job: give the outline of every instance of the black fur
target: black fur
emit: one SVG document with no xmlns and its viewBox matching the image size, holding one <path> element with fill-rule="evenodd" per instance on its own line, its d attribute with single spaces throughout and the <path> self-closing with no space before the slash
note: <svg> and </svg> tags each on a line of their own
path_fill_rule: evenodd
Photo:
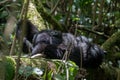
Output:
<svg viewBox="0 0 120 80">
<path fill-rule="evenodd" d="M 33 45 L 31 49 L 33 55 L 40 53 L 44 54 L 47 57 L 45 58 L 54 59 L 63 59 L 64 54 L 66 53 L 68 57 L 69 60 L 74 61 L 80 68 L 81 58 L 82 58 L 83 67 L 88 68 L 95 68 L 100 67 L 98 66 L 102 63 L 104 56 L 105 52 L 100 47 L 95 44 L 91 43 L 90 39 L 85 37 L 86 36 L 80 36 L 76 37 L 73 35 L 69 33 L 63 33 L 59 31 L 53 30 L 46 30 L 38 31 L 36 27 L 29 21 L 27 19 L 26 26 L 26 34 L 23 41 L 23 52 L 29 53 L 28 52 L 28 47 L 31 46 L 27 44 L 31 43 Z M 21 20 L 17 25 L 17 30 L 16 32 L 17 36 L 18 40 L 21 33 L 21 29 L 20 29 L 22 22 Z"/>
<path fill-rule="evenodd" d="M 28 53 L 29 51 L 29 47 L 31 48 L 33 46 L 28 46 L 30 44 L 27 44 L 28 41 L 31 45 L 32 44 L 32 40 L 35 34 L 39 32 L 35 25 L 34 25 L 28 20 L 26 20 L 26 26 L 23 26 L 27 28 L 26 29 L 25 33 L 26 31 L 25 36 L 23 40 L 23 48 L 22 48 L 24 53 Z M 22 27 L 23 20 L 19 20 L 21 21 L 18 21 L 16 29 L 16 35 L 17 39 L 20 39 L 21 34 L 22 30 L 21 31 Z M 26 42 L 26 41 L 27 41 L 27 42 Z"/>
<path fill-rule="evenodd" d="M 40 53 L 44 52 L 44 55 L 46 55 L 46 58 L 55 59 L 62 59 L 66 51 L 68 51 L 67 56 L 68 54 L 68 59 L 71 59 L 69 60 L 73 61 L 80 67 L 81 58 L 81 54 L 82 56 L 83 67 L 90 68 L 95 68 L 99 67 L 99 66 L 102 62 L 104 55 L 104 50 L 103 50 L 98 46 L 97 45 L 90 42 L 89 39 L 83 36 L 75 37 L 71 34 L 69 33 L 62 33 L 62 39 L 57 38 L 56 37 L 52 35 L 53 36 L 48 35 L 45 30 L 45 33 L 43 30 L 42 33 L 36 34 L 38 35 L 36 39 L 37 40 L 39 41 L 37 42 L 38 41 L 34 41 L 38 43 L 36 44 L 34 45 L 32 54 Z M 53 42 L 55 41 L 59 42 L 56 46 L 56 42 Z M 51 38 L 52 43 L 50 43 L 50 36 Z M 43 35 L 43 32 L 44 34 L 46 33 L 47 36 Z M 60 40 L 60 43 L 59 41 Z"/>
<path fill-rule="evenodd" d="M 33 47 L 32 54 L 35 54 L 43 52 L 45 50 L 46 46 L 51 45 L 52 46 L 53 45 L 58 46 L 61 42 L 62 44 L 62 33 L 58 31 L 48 30 L 43 30 L 41 31 L 34 36 L 33 41 Z M 38 51 L 38 49 L 39 49 L 39 50 Z"/>
</svg>

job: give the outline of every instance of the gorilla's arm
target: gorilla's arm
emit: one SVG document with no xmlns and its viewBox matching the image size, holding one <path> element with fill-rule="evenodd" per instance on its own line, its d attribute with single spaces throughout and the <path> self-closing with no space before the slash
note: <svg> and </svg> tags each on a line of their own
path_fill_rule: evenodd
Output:
<svg viewBox="0 0 120 80">
<path fill-rule="evenodd" d="M 22 49 L 24 53 L 28 53 L 32 48 L 32 40 L 35 34 L 39 32 L 35 25 L 34 25 L 28 20 L 26 20 L 26 26 L 23 27 L 26 27 L 25 36 L 23 39 L 23 48 Z M 16 30 L 16 37 L 19 41 L 22 31 L 21 29 L 23 21 L 24 20 L 20 20 L 20 22 L 19 20 L 17 24 L 16 27 L 17 25 Z"/>
</svg>

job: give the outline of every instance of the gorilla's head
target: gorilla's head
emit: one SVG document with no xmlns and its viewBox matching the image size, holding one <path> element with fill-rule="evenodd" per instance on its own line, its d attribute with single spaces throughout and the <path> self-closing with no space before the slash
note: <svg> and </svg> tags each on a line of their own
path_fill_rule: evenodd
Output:
<svg viewBox="0 0 120 80">
<path fill-rule="evenodd" d="M 32 54 L 35 54 L 40 53 L 44 51 L 48 45 L 55 45 L 56 46 L 60 44 L 61 42 L 62 44 L 62 33 L 58 31 L 52 30 L 43 30 L 38 33 L 34 35 L 33 42 L 33 47 Z"/>
<path fill-rule="evenodd" d="M 26 39 L 30 41 L 31 42 L 32 42 L 33 36 L 37 33 L 39 32 L 37 28 L 34 24 L 32 24 L 30 20 L 26 20 L 25 24 L 26 22 L 25 26 L 23 26 L 24 21 L 23 20 L 19 20 L 21 21 L 18 21 L 16 29 L 16 34 L 17 38 L 20 38 L 20 36 L 22 32 L 22 27 L 27 27 L 26 28 L 25 35 Z"/>
<path fill-rule="evenodd" d="M 32 45 L 32 40 L 35 34 L 39 32 L 37 28 L 34 24 L 32 24 L 30 20 L 26 20 L 25 23 L 27 24 L 23 25 L 24 21 L 23 20 L 19 20 L 17 23 L 16 28 L 16 37 L 19 41 L 22 34 L 23 30 L 22 32 L 22 27 L 23 27 L 27 28 L 25 30 L 25 34 L 24 32 L 25 36 L 23 39 L 23 45 L 22 49 L 24 53 L 29 53 L 29 48 L 32 49 L 32 46 L 29 45 Z"/>
</svg>

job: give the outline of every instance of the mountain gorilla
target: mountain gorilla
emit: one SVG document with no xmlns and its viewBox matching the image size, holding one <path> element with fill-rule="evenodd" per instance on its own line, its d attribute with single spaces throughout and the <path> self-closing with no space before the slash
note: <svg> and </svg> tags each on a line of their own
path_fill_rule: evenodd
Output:
<svg viewBox="0 0 120 80">
<path fill-rule="evenodd" d="M 31 49 L 32 53 L 32 55 L 34 55 L 40 53 L 45 55 L 47 57 L 45 58 L 54 59 L 63 59 L 64 55 L 67 55 L 67 59 L 68 59 L 74 62 L 80 67 L 81 59 L 82 58 L 83 67 L 88 68 L 95 68 L 100 67 L 98 66 L 102 63 L 105 52 L 100 47 L 95 44 L 91 43 L 89 39 L 83 36 L 80 36 L 76 37 L 73 35 L 69 33 L 63 33 L 59 31 L 53 30 L 46 30 L 38 31 L 34 25 L 29 21 L 27 21 L 27 26 L 26 24 L 27 29 L 27 33 L 25 37 L 26 41 L 25 41 L 24 42 L 23 48 L 24 48 L 24 44 L 28 49 L 29 45 L 28 47 L 26 40 L 27 42 L 28 41 L 33 45 Z M 20 33 L 19 28 L 20 24 L 19 22 L 17 30 L 17 34 L 19 37 Z M 25 51 L 25 49 L 22 50 L 26 52 L 28 51 Z"/>
<path fill-rule="evenodd" d="M 74 62 L 80 67 L 81 58 L 81 54 L 83 59 L 82 58 L 83 67 L 88 68 L 95 68 L 99 67 L 99 66 L 102 62 L 104 55 L 105 52 L 98 46 L 97 45 L 90 42 L 89 39 L 83 36 L 80 36 L 76 37 L 73 35 L 69 33 L 61 33 L 55 35 L 59 36 L 60 37 L 55 37 L 52 33 L 52 35 L 47 34 L 50 32 L 46 32 L 46 30 L 45 30 L 43 31 L 42 31 L 35 36 L 37 38 L 33 39 L 33 43 L 34 47 L 33 45 L 32 55 L 39 53 L 40 53 L 44 52 L 42 53 L 47 57 L 45 58 L 54 59 L 63 59 L 63 57 L 66 53 L 68 59 Z M 54 30 L 49 31 L 52 32 L 54 32 Z M 57 33 L 57 31 L 55 32 Z M 67 50 L 67 53 L 66 52 Z"/>
</svg>

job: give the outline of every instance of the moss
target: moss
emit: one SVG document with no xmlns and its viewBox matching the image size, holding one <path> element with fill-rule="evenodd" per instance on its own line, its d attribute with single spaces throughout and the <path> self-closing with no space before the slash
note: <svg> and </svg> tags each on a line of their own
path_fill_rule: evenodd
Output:
<svg viewBox="0 0 120 80">
<path fill-rule="evenodd" d="M 34 0 L 35 5 L 37 10 L 40 14 L 42 18 L 52 25 L 54 29 L 59 30 L 61 30 L 62 32 L 63 28 L 60 24 L 59 24 L 55 18 L 54 18 L 49 14 L 48 13 L 43 7 L 39 0 Z"/>
<path fill-rule="evenodd" d="M 106 50 L 108 54 L 107 53 L 107 58 L 109 58 L 109 59 L 113 57 L 111 56 L 115 55 L 113 54 L 117 52 L 116 51 L 115 46 L 119 46 L 120 42 L 120 38 L 119 35 L 120 37 L 120 32 L 119 31 L 115 33 L 107 40 L 106 41 L 102 46 L 102 48 Z"/>
<path fill-rule="evenodd" d="M 41 16 L 41 14 L 40 16 L 36 9 L 34 4 L 31 2 L 30 1 L 29 6 L 27 16 L 31 21 L 34 25 L 35 23 L 35 27 L 36 25 L 39 30 L 46 29 L 45 24 L 44 26 L 44 21 Z"/>
<path fill-rule="evenodd" d="M 120 32 L 117 32 L 113 34 L 102 46 L 103 48 L 109 51 L 115 44 L 118 45 L 120 45 L 117 43 L 120 43 L 120 39 L 119 35 L 120 37 Z"/>
<path fill-rule="evenodd" d="M 9 57 L 3 57 L 2 59 L 2 63 L 4 68 L 5 78 L 5 80 L 13 80 L 15 72 L 15 60 L 13 58 Z"/>
</svg>

